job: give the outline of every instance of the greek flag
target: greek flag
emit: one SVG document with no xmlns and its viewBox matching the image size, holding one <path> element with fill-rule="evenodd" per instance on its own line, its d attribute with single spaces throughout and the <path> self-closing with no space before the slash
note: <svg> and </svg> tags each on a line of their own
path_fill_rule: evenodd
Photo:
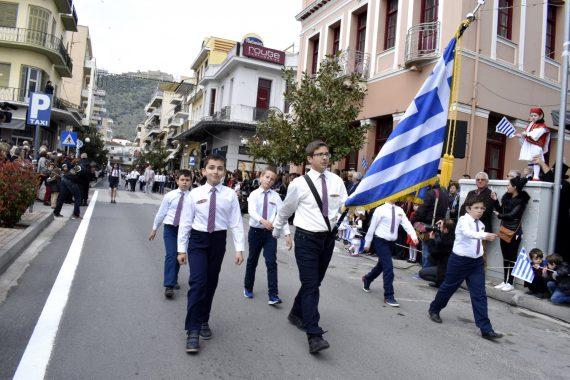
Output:
<svg viewBox="0 0 570 380">
<path fill-rule="evenodd" d="M 347 199 L 346 206 L 359 207 L 369 209 L 391 200 L 395 200 L 414 192 L 436 181 L 439 164 L 442 153 L 447 124 L 456 42 L 455 37 L 449 43 L 433 71 L 424 83 L 405 113 L 403 117 L 388 138 L 354 193 Z"/>
<path fill-rule="evenodd" d="M 524 247 L 523 247 L 520 252 L 518 256 L 515 264 L 512 270 L 512 274 L 513 276 L 530 283 L 534 280 L 534 273 L 532 269 L 532 265 Z"/>
<path fill-rule="evenodd" d="M 362 166 L 364 170 L 368 169 L 368 164 L 365 157 L 363 157 L 361 162 L 361 166 Z"/>
<path fill-rule="evenodd" d="M 502 134 L 506 135 L 507 137 L 511 138 L 515 135 L 516 131 L 516 130 L 512 123 L 505 117 L 503 117 L 496 127 L 496 132 Z"/>
</svg>

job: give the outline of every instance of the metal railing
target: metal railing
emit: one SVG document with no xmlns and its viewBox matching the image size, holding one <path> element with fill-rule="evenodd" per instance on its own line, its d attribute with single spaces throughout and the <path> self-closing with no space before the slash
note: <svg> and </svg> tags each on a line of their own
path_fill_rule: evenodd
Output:
<svg viewBox="0 0 570 380">
<path fill-rule="evenodd" d="M 31 45 L 40 47 L 58 53 L 67 67 L 71 72 L 73 67 L 71 58 L 60 38 L 59 38 L 54 35 L 35 30 L 29 29 L 6 27 L 2 26 L 0 29 L 0 41 Z"/>
<path fill-rule="evenodd" d="M 29 103 L 29 93 L 26 93 L 25 89 L 16 88 L 8 87 L 0 87 L 0 102 L 14 102 Z M 79 106 L 57 97 L 53 95 L 53 108 L 65 110 L 70 111 L 81 111 L 81 108 Z"/>
<path fill-rule="evenodd" d="M 351 49 L 347 49 L 340 52 L 336 58 L 337 62 L 341 65 L 343 74 L 348 75 L 353 73 L 357 73 L 362 75 L 365 80 L 369 77 L 370 58 L 369 54 L 361 51 Z"/>
<path fill-rule="evenodd" d="M 253 110 L 253 120 L 256 121 L 263 121 L 267 120 L 269 108 L 261 108 L 255 107 Z"/>
<path fill-rule="evenodd" d="M 406 36 L 406 40 L 404 61 L 406 66 L 410 66 L 418 62 L 435 59 L 439 57 L 440 21 L 424 23 L 413 26 L 409 29 Z"/>
</svg>

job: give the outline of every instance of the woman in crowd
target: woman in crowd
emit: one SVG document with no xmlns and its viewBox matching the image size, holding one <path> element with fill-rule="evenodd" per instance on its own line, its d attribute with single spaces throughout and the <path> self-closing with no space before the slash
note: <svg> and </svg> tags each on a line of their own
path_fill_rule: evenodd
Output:
<svg viewBox="0 0 570 380">
<path fill-rule="evenodd" d="M 523 189 L 527 182 L 527 178 L 515 177 L 510 179 L 507 188 L 507 192 L 502 196 L 500 205 L 497 199 L 496 193 L 492 193 L 491 197 L 495 200 L 495 214 L 501 221 L 499 233 L 501 250 L 503 256 L 504 270 L 504 282 L 494 287 L 504 291 L 512 291 L 514 288 L 513 284 L 514 278 L 511 273 L 515 261 L 517 256 L 523 232 L 521 221 L 526 207 L 531 197 Z"/>
<path fill-rule="evenodd" d="M 449 199 L 448 206 L 449 213 L 448 214 L 448 218 L 452 220 L 456 221 L 457 219 L 459 208 L 459 185 L 455 182 L 451 182 L 448 189 L 448 195 Z"/>
</svg>

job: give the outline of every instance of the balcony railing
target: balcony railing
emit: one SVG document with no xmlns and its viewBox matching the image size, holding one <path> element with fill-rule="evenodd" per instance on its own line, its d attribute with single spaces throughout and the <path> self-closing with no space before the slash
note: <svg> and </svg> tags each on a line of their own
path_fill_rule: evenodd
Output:
<svg viewBox="0 0 570 380">
<path fill-rule="evenodd" d="M 34 48 L 39 48 L 45 51 L 57 68 L 62 67 L 66 72 L 62 74 L 71 75 L 73 65 L 71 58 L 62 42 L 60 38 L 56 37 L 55 35 L 49 34 L 35 30 L 19 28 L 5 27 L 0 27 L 0 46 L 7 43 L 33 47 Z"/>
<path fill-rule="evenodd" d="M 370 58 L 369 54 L 364 52 L 350 49 L 345 50 L 340 52 L 336 59 L 339 63 L 341 65 L 343 74 L 348 75 L 353 73 L 357 73 L 362 75 L 365 80 L 369 77 Z"/>
<path fill-rule="evenodd" d="M 424 23 L 416 25 L 409 29 L 406 36 L 406 40 L 404 62 L 406 67 L 409 67 L 419 63 L 439 58 L 440 22 L 434 22 Z"/>
<path fill-rule="evenodd" d="M 270 109 L 260 108 L 239 104 L 233 104 L 235 105 L 221 107 L 221 110 L 216 112 L 212 115 L 205 116 L 198 120 L 190 123 L 190 128 L 202 121 L 221 121 L 251 124 L 266 120 Z"/>
<path fill-rule="evenodd" d="M 29 95 L 24 89 L 8 87 L 0 87 L 0 102 L 12 102 L 29 103 Z M 78 112 L 81 108 L 79 106 L 54 96 L 53 97 L 53 101 L 52 108 L 60 109 L 72 112 Z"/>
<path fill-rule="evenodd" d="M 263 121 L 267 120 L 268 114 L 268 109 L 266 108 L 261 108 L 255 107 L 253 110 L 253 120 L 256 121 Z"/>
</svg>

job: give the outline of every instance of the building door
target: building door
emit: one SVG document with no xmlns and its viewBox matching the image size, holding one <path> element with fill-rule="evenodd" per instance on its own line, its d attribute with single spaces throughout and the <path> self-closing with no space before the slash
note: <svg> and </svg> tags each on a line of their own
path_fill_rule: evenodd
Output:
<svg viewBox="0 0 570 380">
<path fill-rule="evenodd" d="M 393 119 L 391 115 L 387 115 L 389 116 L 384 116 L 376 119 L 376 129 L 374 157 L 375 158 L 387 140 L 389 136 L 393 129 Z"/>
<path fill-rule="evenodd" d="M 420 30 L 419 43 L 419 53 L 424 54 L 435 51 L 437 44 L 437 28 L 434 26 L 427 26 L 422 30 Z M 421 24 L 430 23 L 436 23 L 438 20 L 438 4 L 439 0 L 422 0 L 421 7 L 420 22 Z"/>
<path fill-rule="evenodd" d="M 50 10 L 35 6 L 29 6 L 28 30 L 29 29 L 27 37 L 28 42 L 35 44 L 39 44 L 44 46 L 48 46 L 46 44 L 52 42 L 47 40 L 48 27 L 51 16 Z M 50 47 L 56 47 L 51 45 L 50 45 Z"/>
<path fill-rule="evenodd" d="M 357 171 L 358 167 L 358 162 L 359 152 L 358 150 L 354 150 L 350 152 L 349 153 L 345 159 L 345 170 L 353 171 Z"/>
<path fill-rule="evenodd" d="M 491 114 L 488 120 L 488 125 L 485 158 L 485 166 L 484 171 L 488 174 L 490 179 L 503 179 L 504 171 L 504 161 L 506 142 L 505 135 L 495 132 L 496 126 L 502 118 L 502 116 Z"/>
<path fill-rule="evenodd" d="M 270 103 L 271 86 L 272 82 L 269 80 L 260 78 L 258 82 L 258 86 L 256 102 L 256 107 L 254 111 L 254 121 L 265 120 L 267 117 L 267 110 L 269 109 Z"/>
</svg>

